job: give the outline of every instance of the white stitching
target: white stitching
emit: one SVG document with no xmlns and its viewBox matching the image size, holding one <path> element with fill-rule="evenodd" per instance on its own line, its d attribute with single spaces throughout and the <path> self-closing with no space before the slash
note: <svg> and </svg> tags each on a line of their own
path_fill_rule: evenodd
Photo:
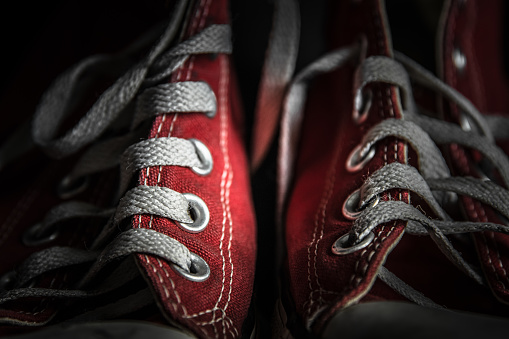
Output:
<svg viewBox="0 0 509 339">
<path fill-rule="evenodd" d="M 226 59 L 221 59 L 221 73 L 219 88 L 219 92 L 221 118 L 221 144 L 225 160 L 225 166 L 221 181 L 221 202 L 223 206 L 223 223 L 222 234 L 220 244 L 221 255 L 223 259 L 223 280 L 221 292 L 215 307 L 212 309 L 204 311 L 188 316 L 189 319 L 197 315 L 203 315 L 208 313 L 212 313 L 212 320 L 208 323 L 213 325 L 216 338 L 220 336 L 215 326 L 216 322 L 221 321 L 223 329 L 223 335 L 226 336 L 225 331 L 227 327 L 232 337 L 236 337 L 229 328 L 229 322 L 237 334 L 239 333 L 230 317 L 226 316 L 225 310 L 231 298 L 233 275 L 233 265 L 231 255 L 231 246 L 233 234 L 233 228 L 229 203 L 229 190 L 231 185 L 233 174 L 231 171 L 227 147 L 228 130 L 226 108 L 226 90 L 229 73 L 229 64 L 225 65 Z M 229 219 L 229 226 L 230 234 L 228 247 L 229 259 L 231 267 L 230 280 L 230 288 L 226 305 L 224 310 L 217 307 L 221 301 L 224 291 L 226 276 L 226 259 L 223 253 L 223 244 L 226 228 L 226 219 Z M 205 6 L 205 10 L 200 23 L 200 28 L 204 25 L 206 16 L 209 11 L 211 1 L 208 0 Z M 220 310 L 223 315 L 220 320 L 215 321 L 215 310 Z M 190 61 L 190 69 L 188 70 L 187 77 L 191 76 L 191 68 L 194 62 L 194 56 Z"/>
<path fill-rule="evenodd" d="M 227 184 L 227 190 L 226 203 L 229 222 L 229 229 L 230 235 L 228 247 L 228 252 L 231 270 L 230 275 L 230 284 L 227 302 L 224 307 L 225 312 L 227 308 L 231 299 L 232 288 L 233 278 L 233 270 L 234 270 L 231 253 L 231 248 L 233 237 L 233 226 L 230 207 L 230 188 L 232 183 L 233 177 L 233 171 L 230 170 L 229 176 Z"/>
<path fill-rule="evenodd" d="M 493 241 L 493 247 L 496 257 L 498 265 L 502 271 L 502 275 L 509 284 L 509 279 L 507 276 L 507 272 L 501 259 L 497 244 L 495 239 L 494 232 L 488 232 L 488 233 Z M 497 280 L 502 286 L 503 290 L 507 290 L 506 284 L 503 283 L 499 273 L 496 269 L 491 257 L 491 252 L 489 248 L 489 245 L 486 238 L 483 233 L 483 238 L 489 259 L 489 264 L 491 265 L 494 272 Z M 475 206 L 476 210 L 481 213 L 475 213 L 478 221 L 487 222 L 488 220 L 487 215 L 486 217 L 485 211 L 481 204 L 477 201 L 473 201 L 472 205 Z"/>
<path fill-rule="evenodd" d="M 505 278 L 509 283 L 508 275 L 507 277 L 507 272 L 501 259 L 500 252 L 499 254 L 498 246 L 495 239 L 494 232 L 489 232 L 491 238 L 492 238 L 497 258 L 497 262 L 499 266 L 502 271 L 504 279 Z M 503 284 L 504 288 L 506 291 L 505 284 Z"/>
<path fill-rule="evenodd" d="M 308 247 L 308 284 L 310 291 L 308 299 L 309 306 L 307 307 L 309 316 L 311 313 L 311 308 L 315 301 L 313 299 L 313 295 L 316 291 L 320 291 L 322 288 L 319 282 L 318 277 L 316 263 L 318 243 L 317 235 L 319 224 L 321 228 L 321 234 L 323 237 L 323 227 L 325 223 L 326 211 L 326 207 L 330 198 L 331 197 L 335 181 L 336 165 L 336 158 L 334 157 L 329 168 L 327 177 L 328 177 L 326 189 L 323 193 L 320 205 L 315 215 L 315 228 L 314 228 L 312 241 Z M 313 265 L 316 284 L 318 285 L 318 289 L 313 289 L 311 275 L 311 247 L 315 246 L 313 257 L 314 261 Z M 320 301 L 321 296 L 319 298 Z"/>
<path fill-rule="evenodd" d="M 225 310 L 216 307 L 213 309 L 202 312 L 192 315 L 188 315 L 187 312 L 181 302 L 180 298 L 174 284 L 165 268 L 160 264 L 166 276 L 170 281 L 174 293 L 180 305 L 184 311 L 184 318 L 191 319 L 198 315 L 203 315 L 213 311 L 213 320 L 215 317 L 215 311 L 218 310 L 222 312 L 223 316 L 213 323 L 213 321 L 207 322 L 209 323 L 192 321 L 197 325 L 212 324 L 217 338 L 219 335 L 215 326 L 215 322 L 222 322 L 223 330 L 223 335 L 226 336 L 225 331 L 227 326 L 232 337 L 236 337 L 230 329 L 230 323 L 237 335 L 238 335 L 238 331 L 233 324 L 231 318 L 226 315 Z M 208 12 L 210 7 L 211 1 L 207 0 L 207 2 L 201 4 L 194 17 L 191 31 L 194 31 L 199 18 L 201 17 L 199 28 L 203 27 Z M 232 223 L 229 205 L 229 188 L 231 184 L 233 173 L 229 172 L 229 161 L 227 166 L 225 166 L 225 173 L 228 173 L 227 187 L 228 191 L 227 210 L 230 226 L 230 236 L 228 248 L 229 253 L 231 253 L 232 231 Z M 189 62 L 188 71 L 186 75 L 186 80 L 190 79 L 194 65 L 195 56 L 191 56 Z M 178 117 L 178 113 L 175 113 L 171 123 L 168 136 L 171 136 Z M 229 304 L 232 289 L 233 271 L 233 264 L 230 254 L 230 262 L 232 270 L 230 280 L 230 288 L 227 305 Z M 160 123 L 156 137 L 157 137 L 161 129 L 167 114 L 163 114 L 162 120 Z M 177 81 L 181 79 L 182 73 L 185 67 L 181 67 L 178 72 L 176 79 Z M 224 197 L 225 191 L 224 174 L 223 176 L 222 181 L 222 194 Z M 158 173 L 158 184 L 160 183 L 160 179 L 162 167 L 160 165 Z M 224 277 L 221 295 L 218 300 L 218 304 L 220 302 L 224 288 Z M 225 219 L 224 222 L 222 239 L 224 239 L 225 225 Z M 207 335 L 203 328 L 200 328 L 203 333 Z M 221 74 L 225 75 L 223 66 Z M 224 255 L 221 253 L 224 262 L 225 260 Z M 147 168 L 147 177 L 149 176 L 149 172 Z M 220 244 L 221 250 L 222 251 L 222 244 Z M 226 67 L 226 71 L 228 72 L 228 67 Z M 225 277 L 225 271 L 223 267 L 224 275 Z M 224 203 L 224 199 L 222 196 L 222 200 Z M 225 319 L 226 320 L 226 328 L 225 326 Z M 205 8 L 203 12 L 201 10 Z M 145 178 L 145 184 L 147 179 Z"/>
<path fill-rule="evenodd" d="M 220 253 L 222 260 L 222 282 L 221 291 L 217 301 L 214 307 L 215 310 L 218 306 L 222 298 L 224 292 L 226 275 L 226 259 L 224 255 L 223 248 L 223 243 L 225 236 L 227 218 L 227 214 L 225 200 L 226 181 L 228 176 L 229 164 L 226 159 L 227 147 L 225 138 L 226 134 L 224 127 L 225 120 L 224 119 L 223 101 L 222 92 L 223 77 L 221 75 L 220 81 L 220 96 L 219 94 L 220 102 L 220 147 L 223 154 L 223 160 L 224 164 L 223 171 L 221 176 L 220 193 L 220 198 L 223 214 L 220 243 Z M 216 320 L 215 319 L 215 311 L 212 315 L 212 321 Z M 216 339 L 219 335 L 215 329 L 215 331 Z M 222 325 L 224 330 L 224 322 Z M 221 73 L 222 75 L 222 66 L 221 68 Z"/>
<path fill-rule="evenodd" d="M 327 175 L 327 183 L 326 189 L 323 193 L 319 207 L 316 212 L 315 217 L 315 228 L 314 228 L 312 241 L 308 247 L 308 284 L 310 292 L 308 300 L 304 305 L 308 304 L 307 311 L 309 317 L 312 311 L 312 306 L 315 302 L 314 295 L 317 291 L 319 294 L 318 302 L 320 306 L 323 302 L 322 292 L 326 292 L 331 295 L 335 292 L 325 291 L 321 286 L 318 275 L 316 263 L 318 254 L 318 246 L 321 240 L 323 239 L 326 215 L 327 207 L 329 201 L 332 195 L 335 184 L 337 164 L 341 147 L 336 147 L 335 152 L 329 167 Z M 311 248 L 314 244 L 313 261 L 313 267 L 315 279 L 314 279 L 317 285 L 317 289 L 313 289 L 311 278 Z M 319 219 L 321 215 L 320 226 L 320 235 L 318 239 L 316 239 L 317 235 Z M 339 141 L 338 137 L 335 143 Z"/>
<path fill-rule="evenodd" d="M 484 233 L 481 232 L 480 235 L 482 236 L 487 253 L 488 262 L 494 274 L 496 279 L 502 286 L 504 290 L 506 290 L 506 286 L 505 285 L 501 280 L 497 271 L 492 261 L 489 247 L 487 243 L 487 240 L 484 234 Z"/>
</svg>

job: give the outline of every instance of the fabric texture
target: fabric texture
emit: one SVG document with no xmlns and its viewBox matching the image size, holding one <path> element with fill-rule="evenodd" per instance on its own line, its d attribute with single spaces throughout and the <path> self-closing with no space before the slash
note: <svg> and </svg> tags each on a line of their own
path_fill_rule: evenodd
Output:
<svg viewBox="0 0 509 339">
<path fill-rule="evenodd" d="M 502 294 L 500 269 L 488 269 L 498 253 L 501 268 L 506 258 L 499 250 L 506 247 L 505 239 L 509 230 L 504 223 L 506 210 L 503 202 L 507 193 L 507 156 L 504 147 L 505 133 L 493 123 L 494 119 L 485 118 L 485 107 L 479 106 L 455 86 L 450 86 L 403 55 L 392 50 L 390 33 L 383 1 L 364 1 L 354 4 L 346 1 L 330 4 L 331 20 L 331 36 L 331 52 L 315 64 L 333 61 L 332 55 L 350 55 L 348 59 L 340 61 L 325 74 L 316 76 L 303 97 L 307 97 L 306 103 L 293 104 L 292 89 L 300 89 L 300 75 L 296 76 L 286 101 L 288 109 L 283 116 L 280 174 L 282 216 L 286 241 L 288 292 L 283 291 L 283 300 L 288 297 L 307 330 L 319 335 L 337 312 L 358 303 L 386 300 L 413 302 L 426 307 L 444 307 L 505 316 L 507 309 L 498 299 Z M 344 215 L 345 201 L 359 189 L 357 216 Z M 425 90 L 444 101 L 444 112 L 433 100 L 423 101 Z M 474 217 L 474 210 L 467 204 L 488 210 L 485 218 Z M 458 209 L 471 210 L 470 217 L 464 221 Z M 463 155 L 451 161 L 449 150 Z M 484 248 L 479 257 L 471 238 L 476 239 L 477 248 Z M 465 286 L 458 295 L 457 286 L 460 282 Z M 450 114 L 448 105 L 456 109 L 456 115 Z M 492 239 L 483 244 L 479 241 L 487 236 Z M 458 114 L 470 124 L 468 129 Z M 493 281 L 492 273 L 498 276 L 497 282 Z M 494 242 L 498 243 L 499 251 L 495 251 Z M 472 168 L 469 172 L 457 167 Z M 443 58 L 451 63 L 449 54 Z M 499 123 L 505 120 L 498 114 Z M 479 262 L 486 266 L 479 270 Z"/>
</svg>

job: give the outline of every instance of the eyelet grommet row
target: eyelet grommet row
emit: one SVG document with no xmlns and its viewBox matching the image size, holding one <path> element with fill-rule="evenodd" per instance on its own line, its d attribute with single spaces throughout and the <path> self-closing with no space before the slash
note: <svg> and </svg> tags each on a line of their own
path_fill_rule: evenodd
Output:
<svg viewBox="0 0 509 339">
<path fill-rule="evenodd" d="M 189 204 L 191 217 L 194 221 L 191 223 L 186 223 L 178 222 L 177 224 L 186 231 L 192 233 L 198 233 L 203 231 L 207 226 L 210 220 L 210 212 L 205 202 L 199 197 L 190 193 L 183 193 Z M 208 279 L 210 275 L 210 267 L 204 259 L 198 255 L 191 252 L 191 267 L 189 272 L 174 264 L 171 265 L 176 272 L 189 281 L 198 282 L 202 282 Z M 190 169 L 197 174 L 203 176 L 210 174 L 213 168 L 213 159 L 210 151 L 204 143 L 194 138 L 188 140 L 193 144 L 201 164 Z M 206 112 L 207 117 L 212 118 L 216 115 L 217 109 L 210 112 Z M 217 102 L 215 95 L 213 99 Z"/>
<path fill-rule="evenodd" d="M 352 173 L 357 172 L 364 168 L 364 167 L 374 156 L 376 152 L 374 147 L 371 147 L 368 153 L 363 157 L 360 156 L 360 152 L 362 149 L 362 145 L 359 145 L 353 149 L 351 153 L 350 153 L 346 162 L 346 167 L 347 171 Z"/>
<path fill-rule="evenodd" d="M 196 139 L 188 139 L 194 146 L 199 159 L 202 165 L 198 166 L 192 167 L 192 171 L 199 175 L 205 176 L 211 173 L 213 166 L 213 159 L 211 154 L 208 148 L 200 141 Z"/>
<path fill-rule="evenodd" d="M 207 206 L 203 200 L 197 196 L 193 194 L 189 193 L 183 193 L 184 197 L 186 198 L 189 203 L 190 211 L 191 216 L 194 221 L 191 223 L 186 223 L 178 222 L 179 226 L 188 232 L 193 233 L 198 233 L 204 230 L 208 224 L 210 219 L 210 214 Z"/>
<path fill-rule="evenodd" d="M 53 241 L 58 237 L 59 233 L 57 229 L 55 229 L 51 232 L 46 234 L 41 234 L 42 223 L 36 223 L 31 227 L 27 229 L 23 235 L 22 240 L 23 244 L 27 246 L 32 247 L 44 245 Z"/>
<path fill-rule="evenodd" d="M 349 246 L 349 239 L 350 235 L 348 233 L 342 236 L 335 241 L 332 247 L 332 252 L 336 255 L 345 255 L 353 253 L 366 247 L 373 241 L 375 233 L 371 232 L 363 239 L 359 243 Z"/>
<path fill-rule="evenodd" d="M 358 125 L 362 124 L 367 120 L 371 106 L 372 102 L 373 95 L 371 89 L 365 88 L 361 94 L 355 96 L 354 108 L 352 114 L 353 121 Z"/>
<path fill-rule="evenodd" d="M 352 194 L 350 194 L 344 202 L 342 208 L 342 212 L 345 217 L 350 220 L 356 220 L 363 211 L 359 209 L 360 195 L 360 189 L 356 189 Z M 379 202 L 379 197 L 377 194 L 369 203 L 369 207 L 375 207 Z"/>
<path fill-rule="evenodd" d="M 210 268 L 206 261 L 198 255 L 191 252 L 191 264 L 190 273 L 180 267 L 174 264 L 171 265 L 174 270 L 183 277 L 188 280 L 195 282 L 202 282 L 208 279 L 210 275 Z"/>
</svg>

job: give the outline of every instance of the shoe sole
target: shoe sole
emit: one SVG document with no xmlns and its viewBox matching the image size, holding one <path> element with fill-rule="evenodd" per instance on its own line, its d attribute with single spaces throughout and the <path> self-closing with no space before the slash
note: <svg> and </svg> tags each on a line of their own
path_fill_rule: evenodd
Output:
<svg viewBox="0 0 509 339">
<path fill-rule="evenodd" d="M 331 339 L 344 338 L 353 339 L 364 338 L 393 339 L 414 338 L 418 339 L 425 338 L 448 339 L 452 338 L 477 339 L 481 336 L 488 338 L 507 338 L 509 323 L 508 319 L 472 313 L 452 311 L 444 309 L 434 309 L 403 302 L 369 302 L 352 306 L 338 312 L 332 317 L 319 337 L 323 339 Z M 292 330 L 289 326 L 287 313 L 281 301 L 278 301 L 274 317 L 274 338 L 292 339 L 301 337 L 301 332 L 294 335 Z M 304 337 L 314 337 L 308 333 Z"/>
<path fill-rule="evenodd" d="M 195 339 L 196 337 L 174 328 L 139 322 L 99 322 L 83 324 L 61 325 L 46 328 L 46 329 L 26 334 L 6 337 L 14 339 L 44 339 L 48 338 L 57 339 L 86 339 L 103 338 L 119 339 L 123 338 L 130 339 L 144 339 L 148 338 L 163 339 Z"/>
</svg>

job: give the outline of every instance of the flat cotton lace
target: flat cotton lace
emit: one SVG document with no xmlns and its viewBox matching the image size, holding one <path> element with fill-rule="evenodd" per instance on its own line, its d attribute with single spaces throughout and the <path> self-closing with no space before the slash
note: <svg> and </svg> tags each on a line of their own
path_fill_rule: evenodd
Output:
<svg viewBox="0 0 509 339">
<path fill-rule="evenodd" d="M 117 234 L 122 221 L 134 215 L 152 215 L 168 218 L 180 223 L 192 223 L 193 219 L 189 202 L 183 194 L 166 187 L 140 185 L 129 189 L 132 178 L 142 169 L 153 166 L 178 166 L 199 169 L 205 165 L 193 140 L 170 137 L 139 140 L 146 136 L 146 125 L 156 116 L 166 112 L 204 114 L 213 117 L 216 111 L 216 97 L 207 83 L 188 81 L 168 84 L 168 77 L 192 55 L 203 54 L 231 53 L 230 27 L 226 25 L 211 25 L 180 43 L 177 38 L 188 5 L 188 1 L 178 1 L 167 26 L 145 57 L 125 71 L 99 98 L 73 127 L 61 134 L 61 124 L 72 111 L 73 100 L 85 83 L 90 74 L 98 76 L 128 62 L 153 39 L 153 32 L 118 55 L 95 55 L 80 62 L 59 77 L 43 97 L 33 120 L 32 142 L 54 158 L 63 158 L 84 150 L 73 169 L 63 181 L 68 184 L 79 183 L 91 175 L 118 166 L 121 172 L 116 201 L 110 208 L 101 208 L 88 203 L 70 199 L 51 209 L 33 231 L 32 236 L 41 236 L 54 232 L 56 227 L 71 227 L 78 218 L 103 218 L 105 222 L 102 232 L 90 249 L 55 246 L 32 253 L 16 271 L 12 286 L 0 295 L 0 304 L 28 297 L 44 297 L 72 299 L 98 296 L 119 287 L 135 275 L 122 264 L 110 272 L 102 272 L 110 262 L 135 254 L 151 254 L 163 259 L 186 272 L 193 272 L 193 255 L 186 246 L 175 239 L 151 229 L 129 229 Z M 75 289 L 38 288 L 33 282 L 48 272 L 80 264 L 88 264 L 85 276 Z M 14 159 L 17 152 L 24 152 L 28 147 L 12 148 L 13 140 L 20 140 L 16 134 L 0 151 L 3 159 Z M 142 305 L 147 296 L 146 291 L 133 295 L 135 306 L 110 307 L 115 312 L 127 312 Z M 94 289 L 85 289 L 86 284 L 99 275 L 105 280 Z"/>
<path fill-rule="evenodd" d="M 507 203 L 509 196 L 509 161 L 506 154 L 496 145 L 495 139 L 509 139 L 508 118 L 498 115 L 482 115 L 466 98 L 404 55 L 396 53 L 394 58 L 382 56 L 372 56 L 362 60 L 358 68 L 354 85 L 354 110 L 361 110 L 366 103 L 366 86 L 373 83 L 391 84 L 398 89 L 403 110 L 402 119 L 387 119 L 370 128 L 363 137 L 356 156 L 358 160 L 368 159 L 376 148 L 376 144 L 387 137 L 394 137 L 407 143 L 416 152 L 418 159 L 418 168 L 405 164 L 397 163 L 387 164 L 368 176 L 360 189 L 360 197 L 358 205 L 358 216 L 354 221 L 348 235 L 347 245 L 353 247 L 369 238 L 375 228 L 382 224 L 399 220 L 406 221 L 405 233 L 417 235 L 428 235 L 449 260 L 468 276 L 480 284 L 485 283 L 481 272 L 473 265 L 465 260 L 447 236 L 486 231 L 509 233 L 509 227 L 502 223 L 453 220 L 446 211 L 444 204 L 459 195 L 477 200 L 496 211 L 501 220 L 509 220 L 509 208 Z M 281 178 L 279 204 L 281 210 L 288 190 L 302 116 L 308 82 L 316 75 L 332 71 L 360 59 L 362 44 L 356 45 L 332 51 L 303 70 L 296 76 L 287 93 L 282 124 L 281 147 L 279 169 Z M 411 82 L 421 85 L 439 94 L 458 107 L 469 128 L 433 118 L 418 108 L 412 95 Z M 479 177 L 460 177 L 452 176 L 439 147 L 455 144 L 480 153 L 489 173 L 479 169 Z M 382 266 L 377 276 L 399 293 L 420 305 L 439 307 Z M 391 189 L 409 190 L 413 196 L 417 196 L 433 211 L 434 217 L 426 216 L 417 208 L 402 201 L 384 201 L 379 197 Z"/>
</svg>

